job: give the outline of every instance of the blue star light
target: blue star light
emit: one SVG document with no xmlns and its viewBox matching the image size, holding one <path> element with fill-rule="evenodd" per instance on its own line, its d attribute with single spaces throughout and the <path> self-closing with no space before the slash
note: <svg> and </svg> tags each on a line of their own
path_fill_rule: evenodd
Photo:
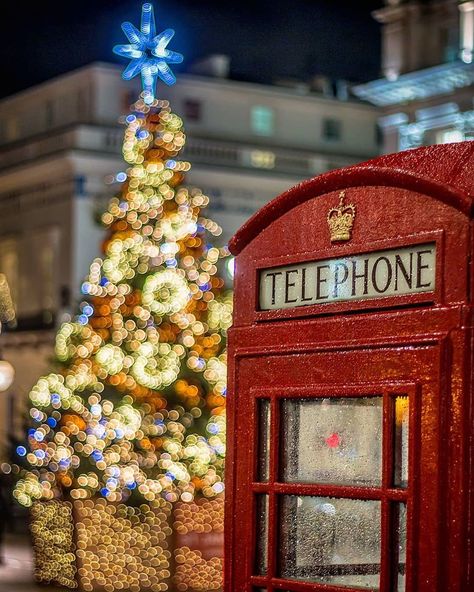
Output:
<svg viewBox="0 0 474 592">
<path fill-rule="evenodd" d="M 175 64 L 183 62 L 183 56 L 179 53 L 165 49 L 175 33 L 173 29 L 167 29 L 157 35 L 153 10 L 153 6 L 149 2 L 142 5 L 141 32 L 129 22 L 124 22 L 121 27 L 131 44 L 117 45 L 113 48 L 114 53 L 127 58 L 131 60 L 121 76 L 128 81 L 141 72 L 144 101 L 150 105 L 154 99 L 157 77 L 168 85 L 176 83 L 176 78 L 167 64 Z"/>
</svg>

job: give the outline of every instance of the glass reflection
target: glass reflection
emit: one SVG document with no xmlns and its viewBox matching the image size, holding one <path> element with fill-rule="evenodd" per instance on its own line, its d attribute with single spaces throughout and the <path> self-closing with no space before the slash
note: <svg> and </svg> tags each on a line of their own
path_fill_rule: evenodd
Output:
<svg viewBox="0 0 474 592">
<path fill-rule="evenodd" d="M 380 486 L 382 469 L 382 397 L 351 397 L 345 398 L 287 399 L 282 402 L 282 481 L 293 482 L 369 486 Z"/>
<path fill-rule="evenodd" d="M 373 501 L 286 495 L 281 497 L 280 508 L 279 574 L 284 577 L 349 587 L 371 588 L 378 589 L 379 585 L 381 542 L 381 501 Z"/>
<path fill-rule="evenodd" d="M 256 546 L 255 567 L 257 575 L 266 575 L 268 566 L 268 508 L 269 504 L 268 499 L 268 495 L 264 494 L 260 495 L 256 495 L 256 524 L 257 528 L 256 537 Z"/>
</svg>

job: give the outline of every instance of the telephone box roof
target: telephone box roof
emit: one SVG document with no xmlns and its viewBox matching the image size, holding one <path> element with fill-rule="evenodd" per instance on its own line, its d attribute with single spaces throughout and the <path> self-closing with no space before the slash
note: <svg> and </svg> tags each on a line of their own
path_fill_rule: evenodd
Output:
<svg viewBox="0 0 474 592">
<path fill-rule="evenodd" d="M 232 254 L 237 255 L 266 227 L 293 208 L 306 201 L 329 192 L 358 186 L 387 186 L 404 188 L 431 196 L 459 210 L 469 217 L 474 217 L 474 178 L 472 174 L 472 164 L 474 164 L 474 142 L 468 141 L 454 144 L 423 147 L 395 154 L 386 155 L 352 166 L 331 171 L 300 183 L 277 197 L 252 216 L 237 232 L 228 244 Z"/>
</svg>

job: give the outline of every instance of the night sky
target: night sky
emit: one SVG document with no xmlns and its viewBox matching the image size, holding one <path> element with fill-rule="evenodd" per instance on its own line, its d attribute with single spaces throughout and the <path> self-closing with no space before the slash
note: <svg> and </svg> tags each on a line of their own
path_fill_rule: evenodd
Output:
<svg viewBox="0 0 474 592">
<path fill-rule="evenodd" d="M 231 58 L 231 78 L 268 83 L 278 78 L 295 78 L 304 80 L 318 74 L 355 81 L 364 81 L 379 77 L 380 66 L 380 26 L 372 19 L 370 11 L 383 5 L 383 0 L 257 0 L 253 2 L 220 0 L 178 0 L 174 3 L 155 0 L 154 5 L 158 32 L 170 26 L 177 34 L 168 47 L 185 55 L 185 63 L 174 67 L 175 72 L 185 71 L 193 61 L 211 53 L 228 54 Z M 119 25 L 126 19 L 139 26 L 142 1 L 132 0 L 76 0 L 70 1 L 44 0 L 24 0 L 20 2 L 2 2 L 1 10 L 3 47 L 1 96 L 5 96 L 63 73 L 98 60 L 126 64 L 128 60 L 122 60 L 111 52 L 114 44 L 127 42 Z"/>
</svg>

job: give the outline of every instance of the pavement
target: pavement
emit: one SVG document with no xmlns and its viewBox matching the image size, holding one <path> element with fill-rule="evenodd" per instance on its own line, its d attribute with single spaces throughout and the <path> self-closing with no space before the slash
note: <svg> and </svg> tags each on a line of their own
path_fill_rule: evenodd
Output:
<svg viewBox="0 0 474 592">
<path fill-rule="evenodd" d="M 0 552 L 4 562 L 0 566 L 0 592 L 64 592 L 66 589 L 53 586 L 38 585 L 34 583 L 33 572 L 33 558 L 30 538 L 26 535 L 8 534 L 5 538 Z"/>
</svg>

